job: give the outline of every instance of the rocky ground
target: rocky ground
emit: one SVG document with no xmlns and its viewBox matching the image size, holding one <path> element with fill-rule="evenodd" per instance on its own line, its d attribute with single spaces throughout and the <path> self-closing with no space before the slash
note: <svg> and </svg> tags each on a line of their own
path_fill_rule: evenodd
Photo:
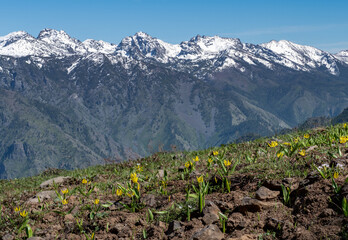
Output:
<svg viewBox="0 0 348 240">
<path fill-rule="evenodd" d="M 266 144 L 254 143 L 259 149 L 268 145 L 268 154 L 259 154 L 259 160 L 272 159 L 273 153 L 279 156 L 271 161 L 281 164 L 276 168 L 258 164 L 256 168 L 247 168 L 254 163 L 248 164 L 241 162 L 228 175 L 227 179 L 230 185 L 230 191 L 223 185 L 223 177 L 218 174 L 217 164 L 211 166 L 208 164 L 224 160 L 225 168 L 230 169 L 228 152 L 215 156 L 215 151 L 210 150 L 200 153 L 195 152 L 190 155 L 174 154 L 162 154 L 172 160 L 162 159 L 160 153 L 149 158 L 120 164 L 101 166 L 96 170 L 80 170 L 74 173 L 55 172 L 43 173 L 40 178 L 31 178 L 26 180 L 39 181 L 37 187 L 27 188 L 16 194 L 8 190 L 1 193 L 1 204 L 0 235 L 4 240 L 17 239 L 85 239 L 192 239 L 196 240 L 249 239 L 348 239 L 348 209 L 343 206 L 344 199 L 348 199 L 348 149 L 346 144 L 337 142 L 335 146 L 339 146 L 339 156 L 331 154 L 319 145 L 313 145 L 320 140 L 305 140 L 314 138 L 315 132 L 309 138 L 305 135 L 302 147 L 306 146 L 306 153 L 299 151 L 293 155 L 283 156 L 278 154 L 286 148 L 275 149 L 283 143 L 278 139 L 279 145 L 273 146 L 269 140 Z M 205 196 L 205 205 L 200 213 L 198 195 L 194 190 L 200 189 L 209 183 L 209 187 Z M 17 186 L 19 180 L 6 181 L 2 190 Z M 187 165 L 188 159 L 193 159 L 194 168 Z M 243 145 L 236 145 L 238 150 L 244 152 Z M 200 156 L 196 163 L 193 156 Z"/>
<path fill-rule="evenodd" d="M 186 216 L 180 216 L 179 220 L 172 220 L 166 224 L 165 218 L 151 222 L 146 220 L 146 209 L 150 207 L 153 211 L 170 209 L 177 202 L 185 201 L 185 195 L 179 192 L 168 196 L 145 194 L 141 199 L 145 207 L 140 212 L 134 213 L 121 209 L 120 201 L 113 195 L 107 195 L 100 199 L 100 204 L 113 203 L 110 207 L 104 208 L 100 211 L 106 216 L 92 220 L 86 215 L 82 223 L 84 229 L 94 230 L 96 225 L 100 227 L 95 234 L 95 239 L 143 239 L 145 231 L 147 239 L 270 239 L 348 239 L 348 218 L 343 216 L 339 200 L 344 196 L 348 197 L 348 183 L 344 183 L 345 178 L 342 176 L 337 179 L 337 184 L 342 187 L 340 195 L 333 192 L 331 179 L 324 179 L 316 173 L 304 179 L 286 178 L 281 181 L 260 181 L 252 175 L 248 176 L 235 176 L 231 178 L 233 185 L 230 193 L 214 193 L 206 195 L 206 204 L 202 214 L 193 211 L 189 222 Z M 51 211 L 43 213 L 32 228 L 35 233 L 36 239 L 58 239 L 86 239 L 85 235 L 81 234 L 74 215 L 79 212 L 79 199 L 72 196 L 69 200 L 69 204 L 59 210 L 64 213 Z M 39 212 L 46 205 L 54 205 L 56 194 L 51 184 L 42 184 L 42 191 L 38 192 L 35 197 L 25 196 L 23 205 L 32 214 Z M 291 203 L 286 207 L 283 202 L 281 184 L 291 188 Z M 75 179 L 66 178 L 58 186 L 72 188 L 73 184 L 79 184 Z M 168 190 L 185 188 L 185 183 L 172 181 L 168 183 Z M 222 233 L 222 226 L 219 220 L 219 212 L 223 212 L 227 217 L 225 233 Z M 9 233 L 2 236 L 4 240 L 15 239 L 13 234 Z M 98 188 L 92 192 L 98 196 Z M 108 176 L 99 176 L 100 180 Z M 39 196 L 41 203 L 37 202 Z M 77 206 L 71 210 L 72 205 Z M 56 182 L 63 178 L 57 178 Z M 344 162 L 348 163 L 348 159 Z"/>
</svg>

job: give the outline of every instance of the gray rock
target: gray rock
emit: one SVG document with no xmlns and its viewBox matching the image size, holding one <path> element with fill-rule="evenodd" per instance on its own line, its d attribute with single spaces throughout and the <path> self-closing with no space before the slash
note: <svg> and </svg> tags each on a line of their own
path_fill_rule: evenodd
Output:
<svg viewBox="0 0 348 240">
<path fill-rule="evenodd" d="M 117 234 L 125 233 L 126 231 L 126 233 L 131 230 L 130 229 L 128 226 L 121 223 L 118 223 L 116 224 L 109 229 L 110 233 Z"/>
<path fill-rule="evenodd" d="M 168 227 L 167 234 L 167 235 L 172 233 L 180 229 L 182 228 L 180 227 L 182 227 L 180 222 L 176 220 L 175 220 L 171 222 Z"/>
<path fill-rule="evenodd" d="M 212 202 L 207 200 L 206 205 L 203 210 L 203 215 L 204 213 L 203 219 L 202 219 L 206 225 L 208 225 L 217 222 L 219 219 L 219 215 L 220 209 Z"/>
<path fill-rule="evenodd" d="M 240 205 L 235 209 L 238 211 L 243 213 L 248 212 L 258 212 L 262 210 L 260 209 L 268 209 L 276 206 L 281 205 L 281 203 L 275 202 L 264 202 L 248 197 L 244 197 L 242 200 L 241 205 Z"/>
<path fill-rule="evenodd" d="M 192 237 L 191 240 L 203 240 L 201 239 L 208 240 L 220 240 L 224 238 L 224 234 L 221 231 L 216 225 L 212 224 L 209 225 L 195 232 Z"/>
<path fill-rule="evenodd" d="M 160 178 L 164 178 L 164 171 L 165 170 L 162 169 L 158 170 L 158 174 L 156 175 Z"/>
<path fill-rule="evenodd" d="M 279 191 L 273 191 L 267 188 L 262 186 L 262 187 L 257 190 L 255 194 L 255 198 L 259 200 L 270 200 L 278 197 L 280 193 Z"/>
<path fill-rule="evenodd" d="M 228 222 L 227 220 L 227 225 L 229 225 L 234 229 L 240 230 L 248 226 L 249 224 L 249 220 L 242 215 L 242 214 L 238 212 L 233 212 L 229 217 Z"/>
<path fill-rule="evenodd" d="M 6 234 L 1 238 L 4 240 L 14 240 L 15 239 L 13 235 L 12 237 L 12 235 L 8 233 Z"/>
<path fill-rule="evenodd" d="M 142 201 L 146 206 L 150 207 L 154 207 L 156 204 L 156 202 L 155 195 L 151 194 L 148 194 L 144 196 L 142 200 Z"/>
<path fill-rule="evenodd" d="M 43 191 L 38 193 L 37 192 L 36 196 L 35 196 L 31 198 L 27 201 L 25 202 L 28 204 L 34 204 L 39 203 L 39 197 L 41 202 L 42 202 L 46 200 L 53 199 L 56 197 L 56 192 L 54 191 Z"/>
<path fill-rule="evenodd" d="M 219 209 L 223 210 L 221 211 L 233 210 L 234 206 L 233 204 L 229 202 L 219 201 L 214 201 L 219 208 Z"/>
<path fill-rule="evenodd" d="M 64 184 L 62 183 L 66 182 L 72 178 L 70 177 L 65 177 L 61 176 L 59 177 L 55 177 L 57 178 L 50 179 L 40 184 L 41 189 L 42 188 L 45 188 L 51 186 L 53 186 L 53 183 L 60 185 L 58 184 Z"/>
</svg>

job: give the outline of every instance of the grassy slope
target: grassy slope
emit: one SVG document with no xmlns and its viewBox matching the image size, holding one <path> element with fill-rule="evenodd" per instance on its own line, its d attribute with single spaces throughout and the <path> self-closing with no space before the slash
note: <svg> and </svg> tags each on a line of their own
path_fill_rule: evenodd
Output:
<svg viewBox="0 0 348 240">
<path fill-rule="evenodd" d="M 315 171 L 314 167 L 327 163 L 346 154 L 348 150 L 347 143 L 340 143 L 340 137 L 348 135 L 348 129 L 346 125 L 341 124 L 331 127 L 311 130 L 304 132 L 297 132 L 268 139 L 260 139 L 250 142 L 229 145 L 192 152 L 175 152 L 157 153 L 149 157 L 133 161 L 102 166 L 97 166 L 72 171 L 58 170 L 51 170 L 33 177 L 9 180 L 0 180 L 0 232 L 10 232 L 15 235 L 24 219 L 12 210 L 17 206 L 22 206 L 22 210 L 30 207 L 23 202 L 30 196 L 34 196 L 40 190 L 39 184 L 46 180 L 58 176 L 71 176 L 73 181 L 69 187 L 71 197 L 79 199 L 79 211 L 74 215 L 82 218 L 86 217 L 91 210 L 87 206 L 86 202 L 99 198 L 103 204 L 111 199 L 115 200 L 123 197 L 117 197 L 115 193 L 118 185 L 125 186 L 129 181 L 130 173 L 135 172 L 139 164 L 144 170 L 138 174 L 142 195 L 149 194 L 171 196 L 179 193 L 185 195 L 186 193 L 179 188 L 160 188 L 162 179 L 157 176 L 158 170 L 165 169 L 168 173 L 167 184 L 172 186 L 185 180 L 187 186 L 193 192 L 192 185 L 197 184 L 196 176 L 204 176 L 204 180 L 212 182 L 217 177 L 219 183 L 222 179 L 217 173 L 217 169 L 222 169 L 218 161 L 230 160 L 232 164 L 230 168 L 238 161 L 235 171 L 230 171 L 228 178 L 244 175 L 255 179 L 261 184 L 267 180 L 274 180 L 288 178 L 304 178 L 311 172 Z M 57 199 L 50 202 L 40 211 L 32 211 L 29 215 L 29 222 L 32 226 L 40 222 L 44 215 L 55 211 L 64 211 L 65 206 Z M 83 188 L 81 182 L 85 177 L 98 191 L 93 191 L 86 200 L 78 190 Z M 201 159 L 196 163 L 195 171 L 188 175 L 183 169 L 184 164 L 197 156 Z M 220 183 L 209 189 L 209 194 L 226 192 L 226 189 L 221 189 Z M 99 229 L 104 228 L 100 224 L 104 224 L 102 215 L 99 220 L 94 220 Z M 208 168 L 208 158 L 213 159 L 217 166 Z M 340 170 L 340 176 L 346 176 L 348 172 L 346 168 Z M 270 141 L 275 141 L 279 144 L 273 148 L 269 146 Z M 146 207 L 139 211 L 146 218 Z M 89 228 L 82 230 L 89 234 L 93 233 Z M 300 153 L 302 149 L 306 151 L 303 157 Z M 25 237 L 24 231 L 17 236 Z M 218 155 L 214 156 L 212 151 L 218 151 Z M 303 136 L 308 133 L 309 139 Z M 107 208 L 102 211 L 107 214 Z M 124 195 L 125 202 L 129 201 Z M 284 154 L 280 158 L 279 153 Z M 87 216 L 86 221 L 90 221 Z M 165 219 L 169 221 L 174 219 Z"/>
</svg>

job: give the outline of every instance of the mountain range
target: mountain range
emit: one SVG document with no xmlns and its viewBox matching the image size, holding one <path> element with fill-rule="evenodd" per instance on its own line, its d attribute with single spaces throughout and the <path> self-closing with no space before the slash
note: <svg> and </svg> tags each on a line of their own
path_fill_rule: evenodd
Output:
<svg viewBox="0 0 348 240">
<path fill-rule="evenodd" d="M 82 42 L 62 31 L 43 29 L 36 38 L 23 31 L 14 32 L 0 38 L 0 178 L 13 178 L 32 175 L 49 168 L 61 168 L 70 169 L 105 163 L 105 161 L 119 161 L 147 155 L 159 149 L 167 150 L 173 148 L 184 150 L 193 150 L 227 143 L 248 134 L 269 135 L 284 129 L 293 127 L 311 117 L 324 116 L 335 116 L 348 106 L 348 50 L 333 54 L 309 46 L 305 46 L 284 40 L 258 44 L 243 43 L 237 38 L 198 36 L 178 44 L 170 44 L 142 32 L 125 38 L 118 44 L 89 39 Z"/>
</svg>

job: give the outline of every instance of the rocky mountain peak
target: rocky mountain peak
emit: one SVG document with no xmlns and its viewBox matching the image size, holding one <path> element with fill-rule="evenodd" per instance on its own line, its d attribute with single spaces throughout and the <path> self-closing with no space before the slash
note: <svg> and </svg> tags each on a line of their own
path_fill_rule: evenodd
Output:
<svg viewBox="0 0 348 240">
<path fill-rule="evenodd" d="M 348 64 L 348 50 L 345 50 L 341 51 L 336 54 L 335 55 L 336 58 L 345 63 Z"/>
<path fill-rule="evenodd" d="M 88 51 L 88 52 L 97 53 L 97 52 L 105 54 L 113 54 L 115 51 L 117 47 L 117 45 L 100 40 L 86 39 L 88 40 L 83 41 L 83 44 Z"/>
<path fill-rule="evenodd" d="M 18 32 L 13 32 L 6 35 L 2 37 L 0 37 L 0 47 L 5 47 L 10 44 L 20 40 L 32 40 L 35 38 L 28 33 L 24 31 L 16 31 Z"/>
<path fill-rule="evenodd" d="M 269 49 L 275 53 L 285 58 L 295 64 L 299 68 L 306 71 L 310 71 L 312 69 L 322 67 L 326 67 L 327 71 L 334 75 L 338 75 L 339 73 L 334 57 L 331 54 L 310 46 L 296 44 L 287 40 L 283 40 L 277 41 L 273 40 L 267 43 L 261 44 L 262 47 Z"/>
</svg>

